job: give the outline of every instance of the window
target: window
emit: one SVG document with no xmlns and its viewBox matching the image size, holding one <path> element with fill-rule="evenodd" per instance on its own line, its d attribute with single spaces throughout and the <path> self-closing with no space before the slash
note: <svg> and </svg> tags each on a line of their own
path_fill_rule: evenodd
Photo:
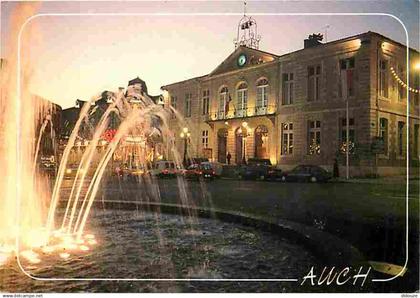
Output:
<svg viewBox="0 0 420 298">
<path fill-rule="evenodd" d="M 308 151 L 309 155 L 320 154 L 321 150 L 321 122 L 319 121 L 309 121 L 308 126 Z"/>
<path fill-rule="evenodd" d="M 415 124 L 414 127 L 414 141 L 413 146 L 414 148 L 413 152 L 414 158 L 419 158 L 419 124 Z"/>
<path fill-rule="evenodd" d="M 174 110 L 178 109 L 177 108 L 177 97 L 175 96 L 171 96 L 170 103 Z M 172 118 L 175 118 L 175 112 L 172 113 Z"/>
<path fill-rule="evenodd" d="M 202 104 L 202 115 L 207 115 L 209 114 L 210 98 L 210 92 L 209 90 L 205 90 L 203 91 Z"/>
<path fill-rule="evenodd" d="M 191 93 L 187 93 L 186 95 L 185 93 L 185 117 L 191 117 L 191 103 L 192 95 Z"/>
<path fill-rule="evenodd" d="M 282 149 L 281 151 L 282 155 L 289 155 L 293 154 L 293 123 L 282 123 Z"/>
<path fill-rule="evenodd" d="M 294 91 L 294 77 L 293 73 L 285 73 L 283 74 L 282 83 L 282 104 L 285 105 L 291 104 L 293 103 Z"/>
<path fill-rule="evenodd" d="M 341 118 L 340 129 L 341 132 L 340 137 L 340 152 L 345 153 L 346 153 L 347 149 L 347 123 L 346 118 Z M 349 153 L 353 155 L 355 148 L 355 131 L 354 118 L 349 118 Z"/>
<path fill-rule="evenodd" d="M 268 97 L 268 92 L 267 94 L 268 86 L 268 80 L 266 79 L 260 79 L 257 83 L 257 102 L 256 104 L 257 108 L 257 113 L 260 108 L 265 108 L 267 107 Z"/>
<path fill-rule="evenodd" d="M 320 85 L 321 71 L 321 67 L 322 66 L 318 65 L 316 66 L 312 66 L 308 67 L 308 78 L 307 82 L 308 92 L 308 101 L 314 101 L 319 100 L 320 94 Z"/>
<path fill-rule="evenodd" d="M 403 156 L 404 152 L 404 131 L 405 123 L 401 121 L 399 121 L 398 124 L 398 154 L 399 156 Z"/>
<path fill-rule="evenodd" d="M 388 61 L 384 60 L 385 59 L 380 59 L 379 62 L 379 95 L 383 97 L 388 97 Z"/>
<path fill-rule="evenodd" d="M 388 120 L 385 118 L 380 118 L 380 133 L 379 137 L 382 139 L 384 146 L 384 154 L 387 155 L 388 153 Z"/>
<path fill-rule="evenodd" d="M 402 102 L 405 101 L 406 97 L 406 89 L 403 85 L 399 84 L 398 85 L 398 102 Z M 403 66 L 399 65 L 397 67 L 397 73 L 400 78 L 404 81 L 406 81 L 406 74 Z"/>
<path fill-rule="evenodd" d="M 346 97 L 354 96 L 355 92 L 354 87 L 354 77 L 355 61 L 354 57 L 350 57 L 352 58 L 341 59 L 340 62 L 340 92 L 342 97 Z"/>
<path fill-rule="evenodd" d="M 246 116 L 247 104 L 247 85 L 246 83 L 242 83 L 238 86 L 237 91 L 237 111 L 239 116 Z"/>
<path fill-rule="evenodd" d="M 209 139 L 208 134 L 208 130 L 203 130 L 202 133 L 202 148 L 208 148 L 208 143 Z"/>
<path fill-rule="evenodd" d="M 224 118 L 227 113 L 226 108 L 227 110 L 229 102 L 228 97 L 228 89 L 227 87 L 223 87 L 220 92 L 219 97 L 219 118 Z"/>
<path fill-rule="evenodd" d="M 171 106 L 175 109 L 177 109 L 177 97 L 175 96 L 171 96 L 171 103 L 170 101 Z"/>
</svg>

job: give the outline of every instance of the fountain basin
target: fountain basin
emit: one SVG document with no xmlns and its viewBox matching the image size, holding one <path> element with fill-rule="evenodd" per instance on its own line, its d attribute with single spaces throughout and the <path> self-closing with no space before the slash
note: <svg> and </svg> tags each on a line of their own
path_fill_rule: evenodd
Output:
<svg viewBox="0 0 420 298">
<path fill-rule="evenodd" d="M 137 202 L 103 201 L 96 201 L 87 230 L 95 233 L 96 245 L 89 246 L 89 250 L 72 253 L 65 259 L 56 254 L 40 254 L 41 263 L 33 264 L 21 261 L 25 271 L 37 278 L 89 279 L 68 281 L 64 280 L 33 280 L 21 273 L 15 262 L 10 262 L 1 268 L 2 281 L 0 288 L 1 292 L 76 292 L 80 291 L 101 292 L 167 292 L 182 291 L 215 292 L 258 291 L 281 292 L 308 291 L 307 287 L 300 287 L 296 281 L 271 282 L 265 281 L 228 282 L 220 280 L 261 279 L 298 279 L 307 273 L 311 266 L 321 267 L 330 261 L 321 256 L 323 251 L 314 248 L 313 243 L 321 240 L 306 230 L 296 231 L 297 226 L 283 223 L 271 223 L 254 217 L 205 209 L 192 209 L 200 216 L 191 218 L 187 214 L 193 210 L 177 205 L 144 205 Z M 125 281 L 117 281 L 105 280 L 95 281 L 91 279 L 130 279 Z M 353 261 L 361 255 L 354 254 Z M 139 281 L 135 279 L 147 279 L 147 281 Z M 177 278 L 177 282 L 168 280 Z M 341 252 L 342 257 L 349 257 Z"/>
</svg>

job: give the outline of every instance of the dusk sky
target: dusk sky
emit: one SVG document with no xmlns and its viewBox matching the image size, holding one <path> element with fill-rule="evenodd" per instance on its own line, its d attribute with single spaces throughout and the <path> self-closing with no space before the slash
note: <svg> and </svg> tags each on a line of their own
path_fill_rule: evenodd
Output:
<svg viewBox="0 0 420 298">
<path fill-rule="evenodd" d="M 41 3 L 37 13 L 161 13 L 221 13 L 214 16 L 72 16 L 52 16 L 36 18 L 29 26 L 34 26 L 36 34 L 31 35 L 30 48 L 33 73 L 30 83 L 31 91 L 59 104 L 65 108 L 73 105 L 77 98 L 86 100 L 104 90 L 116 90 L 119 86 L 126 87 L 129 80 L 138 76 L 146 81 L 150 94 L 159 94 L 162 85 L 209 73 L 234 50 L 233 40 L 236 36 L 237 24 L 242 15 L 228 16 L 222 13 L 243 13 L 243 1 L 199 2 L 195 1 L 181 2 L 170 1 L 138 2 L 60 2 L 52 1 Z M 323 26 L 330 25 L 327 36 L 330 41 L 368 31 L 375 31 L 405 44 L 405 34 L 403 28 L 396 20 L 386 16 L 262 16 L 254 13 L 355 12 L 379 12 L 393 14 L 404 22 L 409 32 L 410 47 L 419 50 L 419 1 L 321 1 L 247 2 L 248 15 L 253 15 L 258 24 L 258 31 L 261 36 L 260 49 L 280 55 L 303 48 L 303 41 L 310 33 L 324 32 Z M 8 40 L 9 18 L 17 2 L 1 2 L 1 23 L 2 58 L 6 56 L 5 47 Z"/>
</svg>

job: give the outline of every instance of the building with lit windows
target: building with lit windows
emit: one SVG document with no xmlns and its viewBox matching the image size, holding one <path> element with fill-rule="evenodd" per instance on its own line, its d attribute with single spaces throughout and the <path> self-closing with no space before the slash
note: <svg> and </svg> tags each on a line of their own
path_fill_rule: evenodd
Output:
<svg viewBox="0 0 420 298">
<path fill-rule="evenodd" d="M 111 160 L 111 164 L 119 165 L 123 164 L 130 168 L 139 164 L 140 159 L 146 156 L 146 159 L 152 161 L 162 156 L 163 149 L 162 142 L 162 138 L 156 134 L 155 135 L 146 137 L 140 133 L 140 130 L 134 130 L 122 140 L 118 149 L 114 152 Z M 106 111 L 118 96 L 116 92 L 108 91 L 103 91 L 100 96 L 91 103 L 92 107 L 88 120 L 81 123 L 74 145 L 69 153 L 68 164 L 72 165 L 80 163 L 82 157 L 93 138 L 94 132 L 93 128 L 97 127 Z M 81 109 L 88 102 L 77 99 L 74 107 L 62 110 L 60 144 L 60 152 L 63 153 L 65 148 L 79 118 Z M 147 105 L 142 99 L 143 96 L 148 96 L 155 104 L 162 104 L 163 102 L 161 95 L 152 95 L 148 94 L 146 82 L 137 77 L 129 81 L 124 95 L 130 105 Z M 109 144 L 113 139 L 121 123 L 120 116 L 115 113 L 111 113 L 108 117 L 108 124 L 104 132 L 97 143 L 96 150 L 91 162 L 93 165 L 97 165 L 103 157 Z M 124 88 L 120 87 L 118 92 L 124 92 Z"/>
<path fill-rule="evenodd" d="M 258 42 L 239 37 L 240 30 L 251 30 L 256 23 L 251 17 L 244 17 L 238 28 L 238 38 L 233 52 L 209 74 L 179 82 L 164 85 L 161 89 L 167 92 L 165 104 L 171 105 L 183 115 L 191 132 L 188 153 L 195 157 L 207 157 L 215 161 L 226 163 L 226 156 L 230 152 L 232 164 L 242 164 L 250 158 L 269 158 L 273 164 L 285 171 L 299 164 L 315 164 L 331 170 L 336 159 L 340 167 L 340 176 L 345 175 L 347 149 L 348 153 L 350 176 L 362 176 L 374 174 L 385 175 L 405 174 L 407 159 L 414 172 L 418 171 L 419 157 L 419 52 L 408 48 L 409 59 L 407 68 L 407 47 L 375 32 L 369 32 L 322 44 L 322 35 L 312 34 L 305 40 L 303 49 L 282 55 L 268 53 L 258 49 Z M 183 142 L 180 138 L 176 142 L 179 151 L 183 152 Z M 409 70 L 409 84 L 405 77 Z M 257 34 L 250 34 L 251 38 L 256 38 Z M 250 21 L 247 26 L 242 25 Z"/>
</svg>

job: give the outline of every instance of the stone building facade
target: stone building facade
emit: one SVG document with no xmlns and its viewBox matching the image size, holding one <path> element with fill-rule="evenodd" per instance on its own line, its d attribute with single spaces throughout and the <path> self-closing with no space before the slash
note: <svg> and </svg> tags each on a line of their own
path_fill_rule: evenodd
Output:
<svg viewBox="0 0 420 298">
<path fill-rule="evenodd" d="M 405 173 L 407 162 L 414 170 L 418 170 L 419 156 L 419 86 L 418 71 L 412 66 L 420 61 L 418 52 L 377 33 L 369 32 L 326 43 L 319 42 L 314 35 L 305 41 L 305 48 L 281 56 L 254 49 L 240 46 L 212 72 L 203 76 L 162 86 L 162 90 L 166 91 L 165 104 L 171 105 L 180 112 L 191 132 L 188 150 L 189 155 L 196 157 L 206 157 L 226 164 L 226 154 L 230 153 L 232 164 L 241 164 L 252 158 L 269 158 L 271 163 L 282 169 L 286 170 L 299 164 L 315 164 L 331 170 L 336 158 L 340 166 L 340 172 L 344 173 L 347 145 L 347 131 L 349 131 L 349 153 L 350 175 L 357 176 L 374 174 L 387 175 Z M 409 57 L 410 83 L 406 86 L 407 52 Z M 179 151 L 183 152 L 183 140 L 177 138 L 176 143 Z M 350 117 L 346 121 L 347 110 Z M 177 124 L 173 118 L 173 128 Z"/>
<path fill-rule="evenodd" d="M 105 90 L 91 104 L 91 108 L 88 119 L 82 122 L 74 145 L 69 153 L 67 164 L 72 166 L 79 164 L 89 145 L 92 141 L 95 130 L 98 126 L 104 114 L 117 97 L 119 93 Z M 146 147 L 144 141 L 139 139 L 138 130 L 134 130 L 130 135 L 125 137 L 121 142 L 119 147 L 114 153 L 111 160 L 111 167 L 124 164 L 130 167 L 134 166 L 140 159 L 140 148 Z M 60 154 L 62 155 L 70 137 L 80 116 L 80 111 L 87 102 L 77 99 L 74 107 L 64 109 L 62 112 L 60 142 Z M 129 81 L 127 88 L 120 87 L 118 92 L 123 92 L 125 98 L 131 106 L 145 104 L 142 100 L 143 95 L 148 97 L 156 104 L 161 104 L 162 99 L 161 95 L 152 95 L 148 94 L 146 82 L 138 77 Z M 110 143 L 114 137 L 121 123 L 121 117 L 115 113 L 108 114 L 108 123 L 103 133 L 97 143 L 95 154 L 92 157 L 91 164 L 97 166 L 102 159 Z M 151 137 L 147 139 L 147 156 L 151 155 L 153 159 L 161 155 L 160 152 L 163 152 L 161 139 Z"/>
</svg>

